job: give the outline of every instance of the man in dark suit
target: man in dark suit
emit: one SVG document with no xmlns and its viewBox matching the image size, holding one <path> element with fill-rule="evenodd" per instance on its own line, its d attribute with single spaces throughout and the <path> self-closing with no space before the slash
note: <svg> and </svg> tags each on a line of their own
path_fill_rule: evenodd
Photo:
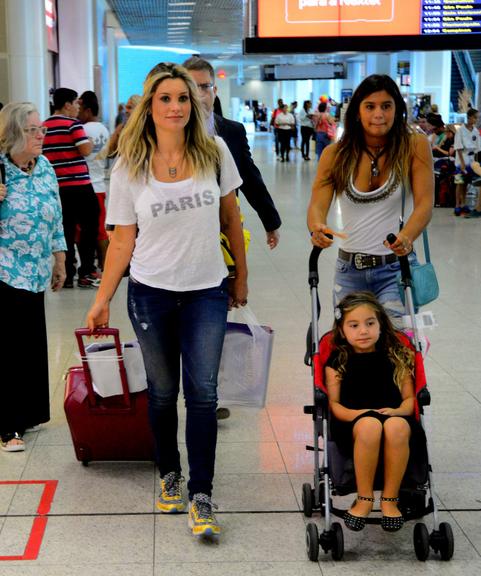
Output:
<svg viewBox="0 0 481 576">
<path fill-rule="evenodd" d="M 226 143 L 235 161 L 243 182 L 240 189 L 251 206 L 257 213 L 266 231 L 267 244 L 272 249 L 276 247 L 279 241 L 279 228 L 281 224 L 281 219 L 259 171 L 252 158 L 244 126 L 240 123 L 222 117 L 214 113 L 214 102 L 217 91 L 214 70 L 210 63 L 201 58 L 194 56 L 185 61 L 183 65 L 187 68 L 197 84 L 205 114 L 208 129 L 210 134 L 222 137 Z"/>
<path fill-rule="evenodd" d="M 209 62 L 201 58 L 194 56 L 185 61 L 183 65 L 187 68 L 197 85 L 204 111 L 209 134 L 221 136 L 226 143 L 233 157 L 243 181 L 240 189 L 251 206 L 257 213 L 266 231 L 267 244 L 273 250 L 279 242 L 279 228 L 281 224 L 281 219 L 259 171 L 252 158 L 245 129 L 241 123 L 226 119 L 219 115 L 214 113 L 214 106 L 217 90 L 214 70 Z M 229 409 L 221 406 L 217 410 L 217 419 L 224 419 L 230 416 Z"/>
</svg>

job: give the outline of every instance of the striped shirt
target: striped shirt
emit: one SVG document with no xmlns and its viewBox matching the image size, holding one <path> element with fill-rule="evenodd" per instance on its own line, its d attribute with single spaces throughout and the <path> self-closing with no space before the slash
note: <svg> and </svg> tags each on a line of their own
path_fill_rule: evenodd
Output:
<svg viewBox="0 0 481 576">
<path fill-rule="evenodd" d="M 76 119 L 60 115 L 54 115 L 45 120 L 43 124 L 48 128 L 43 145 L 43 153 L 48 159 L 54 168 L 60 188 L 91 184 L 88 167 L 85 159 L 78 151 L 77 146 L 89 142 L 88 138 L 82 126 Z"/>
</svg>

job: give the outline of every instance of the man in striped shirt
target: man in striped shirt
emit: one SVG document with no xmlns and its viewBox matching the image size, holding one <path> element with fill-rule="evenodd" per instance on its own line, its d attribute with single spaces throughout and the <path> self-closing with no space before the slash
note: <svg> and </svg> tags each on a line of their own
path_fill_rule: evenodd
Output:
<svg viewBox="0 0 481 576">
<path fill-rule="evenodd" d="M 44 123 L 48 130 L 44 140 L 43 153 L 52 164 L 58 180 L 63 214 L 63 226 L 67 246 L 66 269 L 67 277 L 64 287 L 73 287 L 73 279 L 76 273 L 75 262 L 75 243 L 77 227 L 80 226 L 80 236 L 77 244 L 80 261 L 78 272 L 78 287 L 97 287 L 98 279 L 94 262 L 98 227 L 99 205 L 91 182 L 88 168 L 85 158 L 92 151 L 93 145 L 87 137 L 83 128 L 77 119 L 79 110 L 78 93 L 68 88 L 59 88 L 53 94 L 54 112 Z"/>
</svg>

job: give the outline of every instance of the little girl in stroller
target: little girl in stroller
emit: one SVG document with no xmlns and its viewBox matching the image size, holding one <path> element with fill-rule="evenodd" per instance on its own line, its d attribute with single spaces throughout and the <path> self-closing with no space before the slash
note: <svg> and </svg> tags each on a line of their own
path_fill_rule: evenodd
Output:
<svg viewBox="0 0 481 576">
<path fill-rule="evenodd" d="M 325 377 L 331 414 L 331 434 L 342 453 L 353 457 L 355 477 L 358 495 L 352 507 L 343 515 L 346 528 L 356 531 L 362 530 L 373 507 L 374 499 L 373 495 L 376 473 L 380 461 L 383 476 L 380 504 L 382 514 L 381 527 L 386 531 L 393 532 L 402 528 L 404 520 L 398 507 L 399 491 L 407 466 L 411 450 L 425 443 L 424 432 L 414 415 L 415 407 L 414 372 L 414 351 L 401 341 L 384 309 L 371 292 L 354 292 L 345 297 L 334 310 L 335 319 L 332 334 L 333 350 L 326 364 Z"/>
</svg>

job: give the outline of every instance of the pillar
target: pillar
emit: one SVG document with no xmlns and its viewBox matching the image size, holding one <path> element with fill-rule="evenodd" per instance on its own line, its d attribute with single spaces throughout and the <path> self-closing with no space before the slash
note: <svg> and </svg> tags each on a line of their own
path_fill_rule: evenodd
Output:
<svg viewBox="0 0 481 576">
<path fill-rule="evenodd" d="M 8 62 L 9 86 L 9 101 L 29 101 L 34 103 L 38 109 L 41 118 L 47 117 L 49 112 L 48 99 L 47 70 L 47 37 L 44 0 L 6 0 L 5 8 Z"/>
</svg>

